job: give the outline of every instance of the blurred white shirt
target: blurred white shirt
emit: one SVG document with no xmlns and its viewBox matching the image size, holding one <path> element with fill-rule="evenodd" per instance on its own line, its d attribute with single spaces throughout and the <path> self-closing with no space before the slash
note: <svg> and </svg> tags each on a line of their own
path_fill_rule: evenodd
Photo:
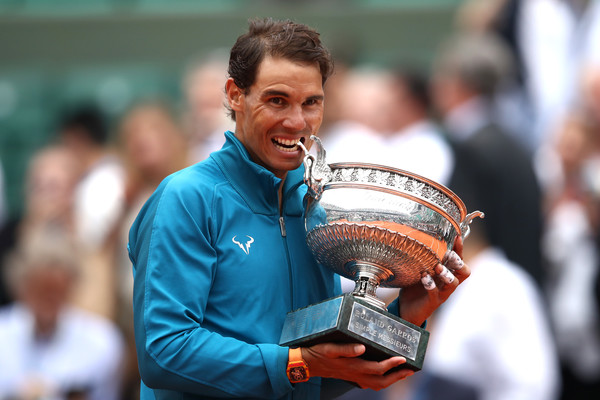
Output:
<svg viewBox="0 0 600 400">
<path fill-rule="evenodd" d="M 600 1 L 589 1 L 586 10 L 580 16 L 575 12 L 570 1 L 546 0 L 529 0 L 522 2 L 522 10 L 519 17 L 517 35 L 521 47 L 526 74 L 527 89 L 532 100 L 536 118 L 536 132 L 538 144 L 545 142 L 564 114 L 573 103 L 580 89 L 582 72 L 586 67 L 600 65 Z"/>
<path fill-rule="evenodd" d="M 411 125 L 387 138 L 384 145 L 387 150 L 383 155 L 382 164 L 412 172 L 444 185 L 448 184 L 454 163 L 454 156 L 450 146 L 434 124 L 427 121 L 423 121 Z"/>
<path fill-rule="evenodd" d="M 594 229 L 587 214 L 587 206 L 576 201 L 566 201 L 557 206 L 548 217 L 546 230 L 543 240 L 544 253 L 549 261 L 550 275 L 548 294 L 552 322 L 556 333 L 558 348 L 562 358 L 581 380 L 595 380 L 600 373 L 600 333 L 598 328 L 600 320 L 598 307 L 595 301 L 594 286 L 599 269 L 598 265 L 600 257 L 594 238 Z"/>
<path fill-rule="evenodd" d="M 530 277 L 522 269 L 508 261 L 501 251 L 488 248 L 468 263 L 473 271 L 469 279 L 462 283 L 438 311 L 431 324 L 431 334 L 423 371 L 472 386 L 478 390 L 482 400 L 546 400 L 558 398 L 560 377 L 555 347 L 539 291 Z"/>
<path fill-rule="evenodd" d="M 25 307 L 17 304 L 0 309 L 0 398 L 27 398 L 24 393 L 39 392 L 39 398 L 50 400 L 64 400 L 64 391 L 71 389 L 87 389 L 86 400 L 119 400 L 121 363 L 123 359 L 124 343 L 116 327 L 112 323 L 97 316 L 77 309 L 69 308 L 64 311 L 59 318 L 59 327 L 53 336 L 44 340 L 35 338 L 33 330 L 33 317 Z"/>
<path fill-rule="evenodd" d="M 75 191 L 74 202 L 75 230 L 78 240 L 88 249 L 96 249 L 102 245 L 122 214 L 124 205 L 124 183 L 125 177 L 123 167 L 115 157 L 106 156 L 93 166 L 80 181 Z"/>
</svg>

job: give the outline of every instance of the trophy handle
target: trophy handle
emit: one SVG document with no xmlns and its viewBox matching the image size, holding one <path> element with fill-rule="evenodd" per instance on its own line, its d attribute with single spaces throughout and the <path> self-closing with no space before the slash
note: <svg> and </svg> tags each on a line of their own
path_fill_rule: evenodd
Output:
<svg viewBox="0 0 600 400">
<path fill-rule="evenodd" d="M 467 238 L 469 236 L 470 232 L 470 224 L 473 220 L 474 219 L 478 217 L 480 218 L 484 218 L 485 216 L 484 212 L 479 211 L 475 211 L 470 213 L 469 213 L 461 223 L 460 226 L 461 232 L 461 236 L 463 240 Z"/>
<path fill-rule="evenodd" d="M 317 147 L 317 154 L 316 158 L 310 154 L 308 150 L 303 143 L 298 142 L 298 146 L 302 148 L 305 154 L 303 163 L 305 168 L 304 175 L 304 181 L 308 188 L 308 194 L 316 200 L 319 200 L 323 192 L 325 186 L 332 178 L 333 174 L 325 159 L 326 153 L 319 138 L 315 135 L 311 135 L 310 139 L 314 141 Z"/>
</svg>

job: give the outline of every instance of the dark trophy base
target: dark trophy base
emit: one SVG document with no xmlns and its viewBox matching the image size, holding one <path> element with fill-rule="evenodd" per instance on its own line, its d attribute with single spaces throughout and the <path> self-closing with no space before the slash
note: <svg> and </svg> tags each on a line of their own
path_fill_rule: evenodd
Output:
<svg viewBox="0 0 600 400">
<path fill-rule="evenodd" d="M 363 359 L 379 361 L 394 356 L 406 357 L 407 362 L 400 367 L 417 371 L 421 370 L 429 337 L 429 332 L 388 312 L 382 310 L 351 294 L 346 294 L 287 313 L 279 344 L 283 346 L 294 347 L 306 347 L 321 343 L 331 342 L 338 343 L 360 343 L 367 347 Z"/>
</svg>

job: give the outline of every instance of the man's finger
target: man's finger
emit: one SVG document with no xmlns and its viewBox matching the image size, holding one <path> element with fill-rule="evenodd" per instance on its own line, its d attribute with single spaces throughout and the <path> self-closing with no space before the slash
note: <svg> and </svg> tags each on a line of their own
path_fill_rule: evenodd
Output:
<svg viewBox="0 0 600 400">
<path fill-rule="evenodd" d="M 372 375 L 384 375 L 392 369 L 406 363 L 406 359 L 403 357 L 397 356 L 395 357 L 391 357 L 387 359 L 383 360 L 379 362 L 369 362 L 365 364 L 361 371 L 362 373 Z"/>
<path fill-rule="evenodd" d="M 365 346 L 361 344 L 355 343 L 342 344 L 334 343 L 324 343 L 313 346 L 309 349 L 328 358 L 340 358 L 344 357 L 349 358 L 357 357 L 363 354 L 366 350 Z"/>
</svg>

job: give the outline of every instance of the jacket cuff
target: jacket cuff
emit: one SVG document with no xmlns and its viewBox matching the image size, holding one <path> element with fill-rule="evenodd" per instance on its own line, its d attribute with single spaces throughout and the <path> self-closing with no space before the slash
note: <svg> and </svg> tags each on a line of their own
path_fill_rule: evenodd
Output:
<svg viewBox="0 0 600 400">
<path fill-rule="evenodd" d="M 286 372 L 288 360 L 288 347 L 284 347 L 271 344 L 257 344 L 263 356 L 268 376 L 272 386 L 275 397 L 280 398 L 294 389 L 288 378 Z"/>
</svg>

